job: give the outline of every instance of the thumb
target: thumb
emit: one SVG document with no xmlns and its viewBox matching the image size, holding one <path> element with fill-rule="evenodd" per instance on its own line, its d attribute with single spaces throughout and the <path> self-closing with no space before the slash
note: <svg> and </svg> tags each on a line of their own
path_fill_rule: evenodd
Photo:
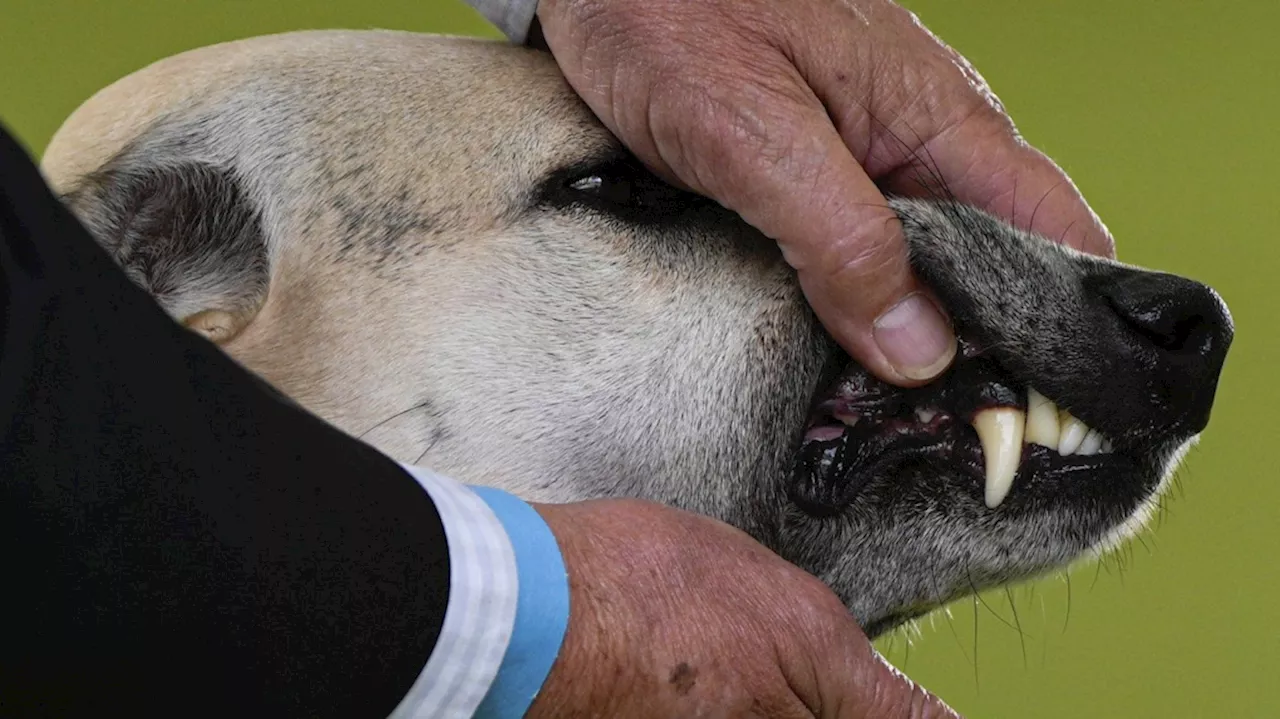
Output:
<svg viewBox="0 0 1280 719">
<path fill-rule="evenodd" d="M 678 88 L 656 88 L 651 96 L 650 129 L 661 163 L 678 181 L 714 198 L 779 243 L 788 263 L 797 270 L 801 285 L 819 320 L 851 356 L 885 381 L 909 386 L 933 379 L 948 367 L 956 352 L 955 334 L 936 302 L 912 274 L 901 224 L 881 193 L 846 146 L 818 100 L 790 67 L 774 70 L 779 78 L 767 83 L 757 75 L 751 83 L 729 79 L 691 81 Z"/>
</svg>

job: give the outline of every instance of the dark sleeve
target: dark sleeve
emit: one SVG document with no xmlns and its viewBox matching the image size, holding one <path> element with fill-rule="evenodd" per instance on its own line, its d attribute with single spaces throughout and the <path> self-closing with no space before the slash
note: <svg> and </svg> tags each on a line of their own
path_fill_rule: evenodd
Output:
<svg viewBox="0 0 1280 719">
<path fill-rule="evenodd" d="M 424 490 L 394 462 L 288 402 L 205 341 L 172 322 L 144 292 L 132 285 L 52 194 L 25 153 L 0 129 L 0 456 L 0 716 L 381 717 L 393 711 L 429 658 L 444 618 L 449 576 L 446 541 L 438 514 Z"/>
</svg>

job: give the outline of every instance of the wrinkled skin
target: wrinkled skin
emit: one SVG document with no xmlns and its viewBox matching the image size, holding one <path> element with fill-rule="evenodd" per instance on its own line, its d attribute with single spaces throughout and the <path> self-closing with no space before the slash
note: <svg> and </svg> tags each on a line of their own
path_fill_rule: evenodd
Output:
<svg viewBox="0 0 1280 719">
<path fill-rule="evenodd" d="M 838 599 L 816 579 L 772 554 L 742 532 L 707 518 L 633 500 L 593 500 L 588 502 L 538 506 L 560 541 L 570 568 L 573 611 L 563 649 L 529 719 L 571 719 L 603 716 L 642 719 L 656 716 L 767 717 L 897 717 L 941 719 L 955 715 L 941 702 L 892 668 L 876 653 Z M 590 580 L 574 581 L 573 566 L 590 568 Z"/>
</svg>

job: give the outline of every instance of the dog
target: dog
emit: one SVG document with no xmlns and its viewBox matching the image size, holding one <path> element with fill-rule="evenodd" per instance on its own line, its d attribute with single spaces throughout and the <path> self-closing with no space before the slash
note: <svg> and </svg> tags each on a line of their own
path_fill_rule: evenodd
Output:
<svg viewBox="0 0 1280 719">
<path fill-rule="evenodd" d="M 384 31 L 312 31 L 261 37 L 199 49 L 160 61 L 101 90 L 68 118 L 44 155 L 42 169 L 52 186 L 121 267 L 173 317 L 315 414 L 396 459 L 543 503 L 636 496 L 712 516 L 738 527 L 831 586 L 872 638 L 969 593 L 1049 572 L 1122 541 L 1142 526 L 1186 450 L 1206 426 L 1234 328 L 1227 307 L 1213 290 L 1192 280 L 1078 253 L 946 198 L 889 200 L 904 228 L 914 268 L 952 313 L 961 346 L 953 368 L 927 386 L 907 390 L 881 383 L 848 357 L 817 322 L 776 245 L 718 204 L 663 183 L 626 152 L 571 91 L 548 54 L 493 41 Z"/>
</svg>

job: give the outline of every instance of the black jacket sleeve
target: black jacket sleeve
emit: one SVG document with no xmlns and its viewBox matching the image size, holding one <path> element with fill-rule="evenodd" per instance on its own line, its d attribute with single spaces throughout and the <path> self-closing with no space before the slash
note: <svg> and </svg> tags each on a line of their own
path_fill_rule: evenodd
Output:
<svg viewBox="0 0 1280 719">
<path fill-rule="evenodd" d="M 433 650 L 443 619 L 448 591 L 447 545 L 439 516 L 424 490 L 395 463 L 290 403 L 205 340 L 182 328 L 124 276 L 55 197 L 17 143 L 0 128 L 0 483 L 0 716 L 385 717 L 407 692 Z"/>
</svg>

